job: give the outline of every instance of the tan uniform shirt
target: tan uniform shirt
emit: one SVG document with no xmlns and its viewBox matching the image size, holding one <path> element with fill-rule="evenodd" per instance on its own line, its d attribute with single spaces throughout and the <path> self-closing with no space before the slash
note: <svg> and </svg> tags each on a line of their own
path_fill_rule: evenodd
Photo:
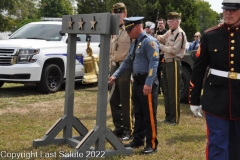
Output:
<svg viewBox="0 0 240 160">
<path fill-rule="evenodd" d="M 179 27 L 173 32 L 170 30 L 169 30 L 163 35 L 157 35 L 157 37 L 156 37 L 160 43 L 160 46 L 161 54 L 164 54 L 164 58 L 166 59 L 171 58 L 181 58 L 184 56 L 186 49 L 186 43 L 187 39 L 184 31 Z M 176 41 L 175 39 L 176 36 Z M 178 37 L 177 35 L 178 33 Z M 183 38 L 183 42 L 182 40 Z M 181 47 L 182 45 L 182 49 Z"/>
<path fill-rule="evenodd" d="M 112 61 L 117 62 L 121 62 L 125 59 L 127 55 L 131 44 L 131 40 L 129 36 L 125 30 L 125 26 L 123 26 L 119 28 L 119 35 L 113 35 L 111 40 L 110 49 L 110 62 Z"/>
</svg>

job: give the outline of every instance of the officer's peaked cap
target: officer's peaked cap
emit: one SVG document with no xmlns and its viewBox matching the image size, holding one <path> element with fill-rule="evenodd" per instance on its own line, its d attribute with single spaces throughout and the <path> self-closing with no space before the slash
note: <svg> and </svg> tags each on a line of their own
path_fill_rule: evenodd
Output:
<svg viewBox="0 0 240 160">
<path fill-rule="evenodd" d="M 125 4 L 120 2 L 121 3 L 117 3 L 112 6 L 112 12 L 115 13 L 122 13 L 126 11 L 126 7 Z"/>
<path fill-rule="evenodd" d="M 125 30 L 127 31 L 131 31 L 132 28 L 137 24 L 142 24 L 142 19 L 145 17 L 129 17 L 127 18 L 123 18 L 125 26 Z"/>
<path fill-rule="evenodd" d="M 169 12 L 168 15 L 168 20 L 181 19 L 181 13 L 173 12 Z"/>
<path fill-rule="evenodd" d="M 222 4 L 222 6 L 223 4 L 222 9 L 227 9 L 231 10 L 240 9 L 240 0 L 223 0 Z"/>
</svg>

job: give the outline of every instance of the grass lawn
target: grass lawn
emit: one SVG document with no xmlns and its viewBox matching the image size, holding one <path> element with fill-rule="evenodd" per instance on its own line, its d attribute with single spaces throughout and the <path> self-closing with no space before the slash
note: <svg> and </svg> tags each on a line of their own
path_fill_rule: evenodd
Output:
<svg viewBox="0 0 240 160">
<path fill-rule="evenodd" d="M 0 136 L 0 159 L 11 159 L 4 157 L 6 153 L 13 154 L 21 153 L 22 157 L 13 159 L 18 159 L 22 160 L 26 159 L 37 160 L 59 160 L 61 159 L 58 154 L 54 155 L 50 158 L 46 158 L 40 157 L 40 154 L 66 152 L 74 151 L 74 148 L 72 148 L 67 145 L 48 145 L 35 149 L 32 144 L 34 139 L 41 139 L 49 129 L 57 120 L 63 116 L 65 96 L 64 88 L 59 92 L 52 94 L 42 94 L 37 91 L 35 87 L 30 86 L 26 87 L 20 84 L 5 83 L 3 87 L 0 90 Z M 187 104 L 181 104 L 181 113 L 180 124 L 177 126 L 170 126 L 162 123 L 158 123 L 158 139 L 159 143 L 157 153 L 149 155 L 141 155 L 140 153 L 143 148 L 135 149 L 133 154 L 129 156 L 121 155 L 111 156 L 103 159 L 116 160 L 169 160 L 201 160 L 205 159 L 205 147 L 206 143 L 205 128 L 205 120 L 202 118 L 197 118 L 193 116 Z M 88 130 L 93 129 L 96 123 L 97 90 L 97 86 L 76 84 L 74 96 L 74 115 L 86 126 Z M 159 95 L 159 103 L 157 116 L 158 122 L 164 118 L 164 108 L 163 97 Z M 112 122 L 111 113 L 108 105 L 107 114 L 107 121 L 106 123 L 108 128 L 114 129 Z M 28 153 L 38 153 L 37 157 L 26 157 Z M 106 147 L 111 148 L 110 144 L 106 144 Z M 62 132 L 57 136 L 62 137 Z M 74 134 L 78 135 L 75 131 Z"/>
</svg>

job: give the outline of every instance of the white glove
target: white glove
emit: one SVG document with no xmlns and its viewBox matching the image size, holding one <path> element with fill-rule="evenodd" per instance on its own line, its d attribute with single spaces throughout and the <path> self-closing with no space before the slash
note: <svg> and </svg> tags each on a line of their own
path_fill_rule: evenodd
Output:
<svg viewBox="0 0 240 160">
<path fill-rule="evenodd" d="M 202 114 L 202 106 L 201 105 L 197 106 L 199 105 L 190 105 L 190 108 L 194 115 L 198 117 L 203 117 Z"/>
</svg>

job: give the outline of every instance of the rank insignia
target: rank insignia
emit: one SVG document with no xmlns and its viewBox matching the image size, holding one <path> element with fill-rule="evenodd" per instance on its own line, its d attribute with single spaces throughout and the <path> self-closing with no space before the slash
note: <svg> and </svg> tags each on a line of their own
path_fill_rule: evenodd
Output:
<svg viewBox="0 0 240 160">
<path fill-rule="evenodd" d="M 149 71 L 149 75 L 147 76 L 151 77 L 153 72 L 153 68 L 152 67 Z"/>
<path fill-rule="evenodd" d="M 141 46 L 141 42 L 139 43 L 137 48 L 139 49 Z"/>
<path fill-rule="evenodd" d="M 158 55 L 159 54 L 155 51 L 154 50 L 153 57 L 157 57 Z"/>
</svg>

